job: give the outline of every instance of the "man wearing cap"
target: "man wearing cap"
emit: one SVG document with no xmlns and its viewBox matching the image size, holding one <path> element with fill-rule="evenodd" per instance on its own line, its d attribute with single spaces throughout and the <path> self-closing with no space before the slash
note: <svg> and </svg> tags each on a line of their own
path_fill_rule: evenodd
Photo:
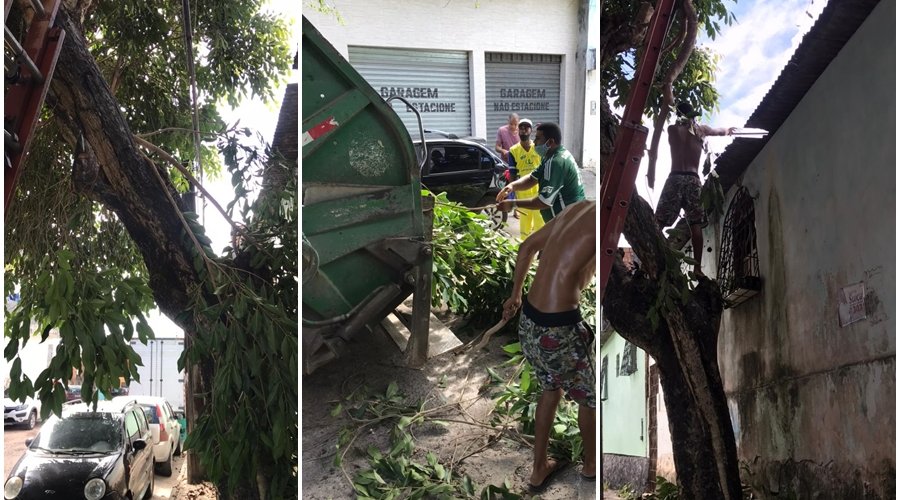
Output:
<svg viewBox="0 0 900 500">
<path fill-rule="evenodd" d="M 702 276 L 701 265 L 703 240 L 702 229 L 709 223 L 700 201 L 701 184 L 698 171 L 701 156 L 704 149 L 705 136 L 730 136 L 736 128 L 714 128 L 696 122 L 695 118 L 702 113 L 696 112 L 687 102 L 678 103 L 676 110 L 678 117 L 675 124 L 668 127 L 667 131 L 671 154 L 672 165 L 657 206 L 655 215 L 660 230 L 675 223 L 682 207 L 685 211 L 685 217 L 690 227 L 693 256 L 697 263 L 694 269 L 695 275 Z"/>
<path fill-rule="evenodd" d="M 508 163 L 516 169 L 520 178 L 530 175 L 539 165 L 541 161 L 541 155 L 537 153 L 536 149 L 531 141 L 532 123 L 530 119 L 521 119 L 518 124 L 519 143 L 510 148 Z M 524 239 L 544 225 L 543 219 L 537 210 L 519 207 L 518 212 L 522 214 L 520 220 L 520 235 Z M 538 195 L 537 185 L 533 187 L 520 191 L 519 198 L 528 199 Z"/>
<path fill-rule="evenodd" d="M 585 198 L 580 172 L 572 154 L 561 145 L 561 130 L 557 124 L 546 122 L 537 126 L 534 143 L 535 149 L 543 157 L 540 166 L 528 176 L 522 176 L 516 181 L 504 187 L 496 196 L 497 208 L 505 212 L 519 207 L 540 210 L 544 223 L 548 222 L 569 206 Z M 510 192 L 533 188 L 536 184 L 539 188 L 537 196 L 529 199 L 519 200 L 504 200 Z"/>
</svg>

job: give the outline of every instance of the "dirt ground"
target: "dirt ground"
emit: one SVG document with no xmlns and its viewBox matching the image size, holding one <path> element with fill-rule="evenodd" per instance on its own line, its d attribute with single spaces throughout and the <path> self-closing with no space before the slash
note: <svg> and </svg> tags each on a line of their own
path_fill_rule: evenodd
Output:
<svg viewBox="0 0 900 500">
<path fill-rule="evenodd" d="M 447 353 L 431 359 L 421 371 L 405 367 L 401 352 L 387 334 L 378 329 L 374 334 L 357 336 L 344 356 L 302 379 L 302 436 L 301 491 L 303 499 L 320 500 L 352 498 L 356 495 L 340 468 L 333 466 L 337 435 L 348 423 L 342 418 L 329 415 L 336 402 L 363 384 L 383 394 L 390 382 L 395 381 L 410 402 L 428 398 L 428 408 L 444 405 L 452 407 L 440 417 L 450 420 L 488 422 L 494 402 L 478 391 L 487 380 L 486 366 L 503 373 L 499 366 L 508 359 L 500 347 L 511 342 L 511 336 L 495 336 L 483 351 L 458 355 Z M 458 471 L 471 477 L 479 487 L 489 484 L 501 485 L 507 479 L 516 493 L 525 494 L 531 463 L 531 446 L 511 439 L 494 440 L 498 430 L 449 421 L 445 426 L 433 426 L 415 429 L 416 459 L 424 463 L 424 454 L 430 450 L 445 464 L 467 456 L 459 465 Z M 596 483 L 581 481 L 579 464 L 570 467 L 558 476 L 540 499 L 596 499 Z M 364 451 L 371 444 L 387 450 L 389 427 L 377 427 L 353 444 L 360 451 L 348 453 L 343 464 L 350 478 L 368 463 Z M 463 343 L 473 336 L 457 333 Z M 453 331 L 459 330 L 453 325 L 447 324 Z"/>
</svg>

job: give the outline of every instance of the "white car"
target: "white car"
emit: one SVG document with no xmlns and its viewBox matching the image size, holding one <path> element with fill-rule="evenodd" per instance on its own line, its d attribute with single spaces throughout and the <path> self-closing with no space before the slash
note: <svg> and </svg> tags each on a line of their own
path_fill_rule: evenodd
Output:
<svg viewBox="0 0 900 500">
<path fill-rule="evenodd" d="M 119 403 L 123 404 L 129 401 L 135 401 L 144 408 L 145 414 L 150 425 L 153 441 L 154 469 L 162 476 L 172 476 L 172 457 L 181 454 L 181 426 L 166 398 L 151 396 L 128 396 L 119 396 L 112 399 L 112 403 Z"/>
<path fill-rule="evenodd" d="M 6 390 L 4 393 L 4 425 L 23 425 L 28 429 L 33 429 L 37 422 L 40 412 L 41 405 L 39 400 L 35 400 L 30 397 L 26 398 L 25 402 L 15 401 L 9 398 Z"/>
</svg>

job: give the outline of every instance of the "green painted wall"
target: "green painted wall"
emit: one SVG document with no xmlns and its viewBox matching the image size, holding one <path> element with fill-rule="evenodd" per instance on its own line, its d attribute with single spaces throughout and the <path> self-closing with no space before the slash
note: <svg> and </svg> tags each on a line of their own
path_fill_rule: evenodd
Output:
<svg viewBox="0 0 900 500">
<path fill-rule="evenodd" d="M 642 350 L 636 348 L 636 371 L 629 375 L 619 375 L 617 368 L 617 355 L 621 366 L 627 342 L 614 332 L 601 348 L 601 367 L 605 357 L 607 373 L 602 378 L 609 386 L 601 388 L 602 410 L 603 453 L 611 453 L 630 456 L 647 457 L 647 440 L 646 379 L 647 374 L 646 355 Z"/>
</svg>

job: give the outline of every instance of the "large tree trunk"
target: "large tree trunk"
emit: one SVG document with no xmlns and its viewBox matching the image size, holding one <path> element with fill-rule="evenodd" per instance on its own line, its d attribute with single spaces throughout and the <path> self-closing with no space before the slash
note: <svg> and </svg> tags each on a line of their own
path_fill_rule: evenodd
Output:
<svg viewBox="0 0 900 500">
<path fill-rule="evenodd" d="M 149 283 L 159 309 L 184 329 L 187 346 L 201 333 L 196 331 L 193 317 L 181 313 L 192 303 L 191 290 L 202 289 L 201 282 L 192 265 L 193 257 L 182 236 L 185 231 L 179 214 L 185 209 L 170 182 L 166 171 L 150 162 L 137 147 L 129 127 L 108 85 L 88 50 L 86 41 L 78 25 L 61 9 L 57 23 L 64 28 L 67 34 L 51 86 L 55 116 L 63 126 L 66 138 L 71 144 L 82 134 L 86 143 L 86 151 L 73 166 L 74 189 L 115 212 L 140 250 L 150 277 Z M 188 395 L 189 416 L 195 419 L 209 404 L 201 394 L 209 394 L 215 368 L 211 357 L 187 370 L 194 378 L 189 382 L 194 396 Z M 258 498 L 255 479 L 248 477 L 235 494 L 235 498 Z M 192 459 L 190 468 L 197 471 L 197 462 Z M 201 479 L 194 472 L 191 479 Z M 187 422 L 192 429 L 194 420 Z M 156 173 L 165 180 L 162 184 Z"/>
<path fill-rule="evenodd" d="M 665 255 L 667 243 L 656 224 L 652 209 L 641 197 L 633 194 L 623 233 L 642 263 L 637 272 L 626 271 L 621 255 L 617 256 L 602 302 L 605 316 L 620 335 L 647 352 L 656 360 L 664 393 L 678 479 L 684 498 L 709 499 L 740 499 L 741 488 L 735 443 L 717 359 L 717 336 L 723 304 L 718 286 L 714 281 L 702 279 L 685 305 L 676 300 L 676 307 L 667 311 L 654 330 L 649 318 L 649 312 L 654 305 L 661 286 L 670 286 L 671 280 L 660 280 L 667 265 Z M 606 106 L 601 106 L 601 112 L 611 114 L 600 119 L 607 123 L 615 120 Z M 603 137 L 600 143 L 612 143 L 612 137 Z"/>
</svg>

